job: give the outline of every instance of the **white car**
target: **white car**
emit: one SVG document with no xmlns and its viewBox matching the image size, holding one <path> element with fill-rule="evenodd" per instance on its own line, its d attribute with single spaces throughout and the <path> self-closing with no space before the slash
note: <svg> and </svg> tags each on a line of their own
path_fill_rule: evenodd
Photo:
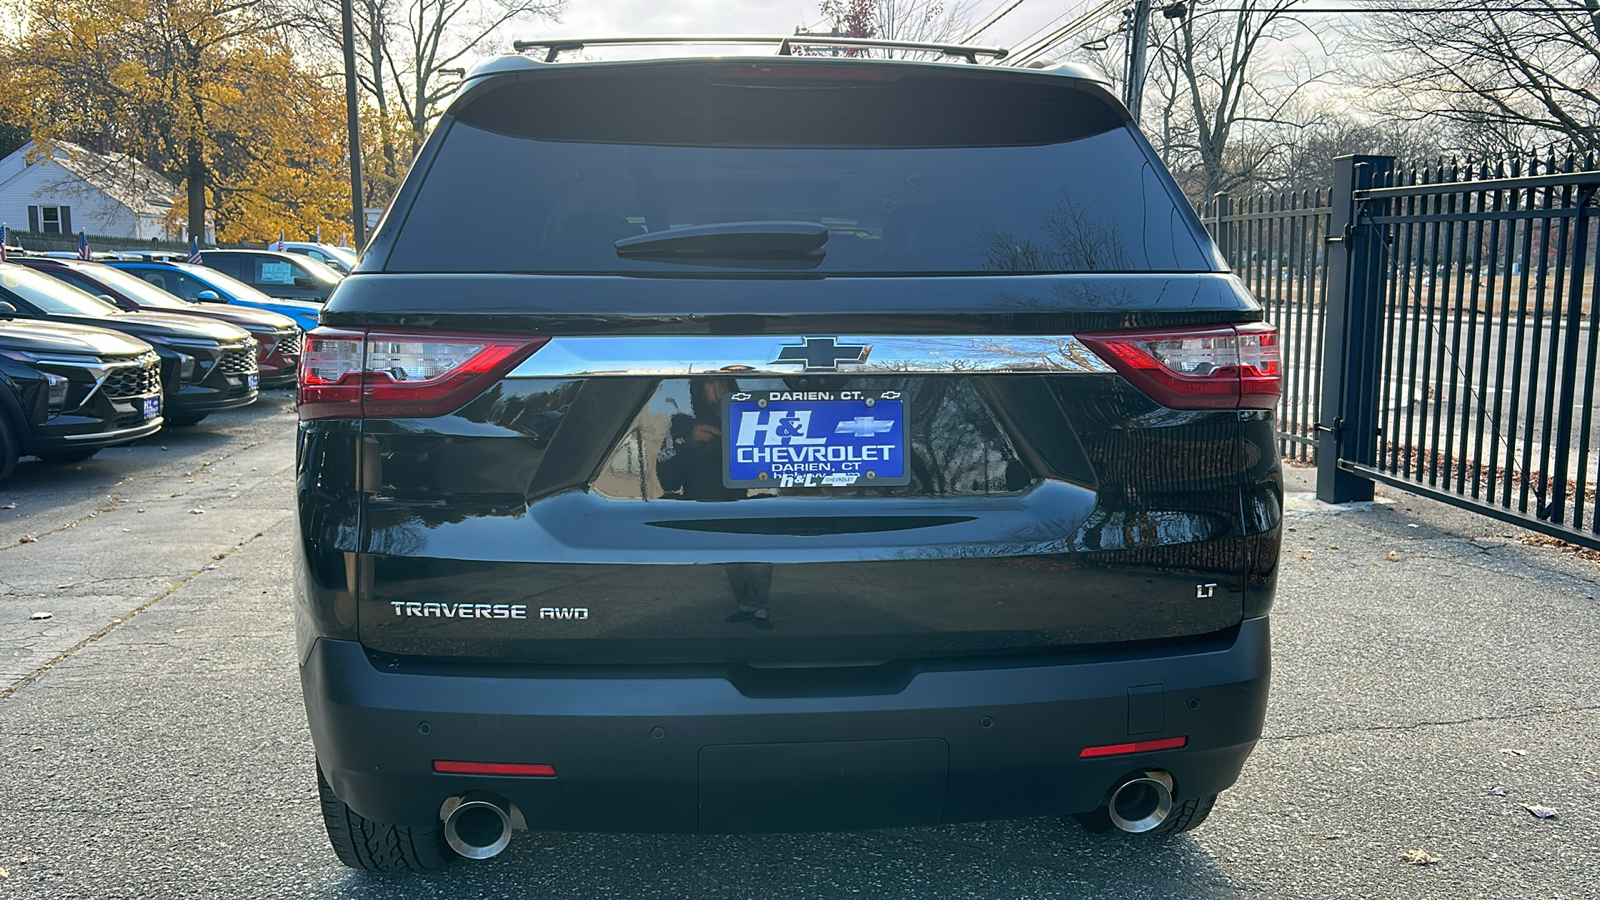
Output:
<svg viewBox="0 0 1600 900">
<path fill-rule="evenodd" d="M 355 267 L 358 257 L 353 249 L 313 242 L 284 242 L 283 249 L 287 252 L 303 255 L 317 260 L 333 268 L 341 274 L 348 275 Z M 272 247 L 276 250 L 276 243 Z"/>
</svg>

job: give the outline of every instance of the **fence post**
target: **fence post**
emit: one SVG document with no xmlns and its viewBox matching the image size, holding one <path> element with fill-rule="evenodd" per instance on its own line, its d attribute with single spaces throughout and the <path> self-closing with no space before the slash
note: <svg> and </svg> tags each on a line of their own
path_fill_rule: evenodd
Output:
<svg viewBox="0 0 1600 900">
<path fill-rule="evenodd" d="M 1385 184 L 1395 162 L 1394 157 L 1357 155 L 1336 158 L 1328 241 L 1334 248 L 1329 264 L 1323 359 L 1323 387 L 1317 431 L 1317 498 L 1332 504 L 1373 499 L 1373 481 L 1339 468 L 1342 460 L 1369 466 L 1376 464 L 1379 435 L 1378 381 L 1382 361 L 1378 346 L 1382 333 L 1385 227 L 1363 223 L 1360 213 L 1382 215 L 1388 212 L 1388 200 L 1357 204 L 1354 192 Z"/>
<path fill-rule="evenodd" d="M 1228 192 L 1224 191 L 1213 194 L 1213 209 L 1215 216 L 1212 235 L 1219 252 L 1231 268 L 1232 264 L 1232 242 L 1229 228 L 1233 224 L 1225 219 L 1233 213 L 1231 198 Z"/>
</svg>

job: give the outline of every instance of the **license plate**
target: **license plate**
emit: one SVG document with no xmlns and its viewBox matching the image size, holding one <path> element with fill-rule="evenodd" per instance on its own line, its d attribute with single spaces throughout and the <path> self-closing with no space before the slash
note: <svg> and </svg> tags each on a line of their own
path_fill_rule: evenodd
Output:
<svg viewBox="0 0 1600 900">
<path fill-rule="evenodd" d="M 259 374 L 249 374 L 246 376 L 247 386 L 249 390 L 257 390 L 259 383 Z"/>
<path fill-rule="evenodd" d="M 157 396 L 143 399 L 143 405 L 142 409 L 143 417 L 147 419 L 156 417 L 160 414 L 161 408 L 161 398 Z"/>
<path fill-rule="evenodd" d="M 724 395 L 724 486 L 732 488 L 815 488 L 909 484 L 909 467 L 905 456 L 906 439 L 905 402 L 901 391 L 775 391 L 741 392 Z"/>
</svg>

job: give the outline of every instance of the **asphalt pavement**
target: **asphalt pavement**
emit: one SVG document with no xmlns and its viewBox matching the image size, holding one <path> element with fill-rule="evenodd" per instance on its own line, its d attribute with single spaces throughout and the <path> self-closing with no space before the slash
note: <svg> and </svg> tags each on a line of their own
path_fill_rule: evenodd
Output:
<svg viewBox="0 0 1600 900">
<path fill-rule="evenodd" d="M 1291 470 L 1282 581 L 1274 618 L 1275 674 L 1266 734 L 1241 777 L 1200 831 L 1166 840 L 1090 835 L 1052 819 L 839 834 L 728 836 L 518 834 L 502 857 L 423 875 L 374 876 L 342 868 L 327 847 L 315 800 L 311 749 L 299 697 L 289 606 L 294 417 L 285 395 L 64 468 L 26 461 L 0 492 L 0 898 L 240 897 L 632 897 L 1579 898 L 1600 895 L 1600 562 L 1524 542 L 1517 529 L 1392 492 L 1376 503 L 1329 507 L 1312 500 L 1310 470 Z M 1537 818 L 1527 806 L 1553 808 L 1554 818 Z"/>
</svg>

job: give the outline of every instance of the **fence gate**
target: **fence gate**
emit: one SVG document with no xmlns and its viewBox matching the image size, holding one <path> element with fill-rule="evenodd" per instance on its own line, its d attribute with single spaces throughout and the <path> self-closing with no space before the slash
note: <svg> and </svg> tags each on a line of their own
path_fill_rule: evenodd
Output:
<svg viewBox="0 0 1600 900">
<path fill-rule="evenodd" d="M 1600 550 L 1600 523 L 1595 516 L 1597 427 L 1595 385 L 1600 349 L 1592 313 L 1600 301 L 1596 276 L 1599 173 L 1592 157 L 1401 170 L 1389 156 L 1341 157 L 1331 194 L 1259 196 L 1239 204 L 1221 195 L 1202 211 L 1221 248 L 1280 329 L 1286 381 L 1280 428 L 1285 454 L 1304 459 L 1314 444 L 1319 497 L 1332 503 L 1371 498 L 1373 482 L 1384 483 Z"/>
</svg>

